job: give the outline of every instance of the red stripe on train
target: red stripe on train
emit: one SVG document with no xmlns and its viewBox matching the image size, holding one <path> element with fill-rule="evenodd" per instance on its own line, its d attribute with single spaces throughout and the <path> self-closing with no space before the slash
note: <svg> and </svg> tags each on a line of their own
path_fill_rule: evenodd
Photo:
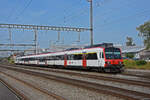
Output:
<svg viewBox="0 0 150 100">
<path fill-rule="evenodd" d="M 82 64 L 84 68 L 87 66 L 87 62 L 85 54 L 83 57 Z"/>
<path fill-rule="evenodd" d="M 67 64 L 67 55 L 64 55 L 64 65 L 66 68 Z"/>
</svg>

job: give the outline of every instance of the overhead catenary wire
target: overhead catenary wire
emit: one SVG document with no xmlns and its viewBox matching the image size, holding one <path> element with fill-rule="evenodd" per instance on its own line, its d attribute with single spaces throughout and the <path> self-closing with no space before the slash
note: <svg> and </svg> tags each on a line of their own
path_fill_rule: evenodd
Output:
<svg viewBox="0 0 150 100">
<path fill-rule="evenodd" d="M 71 20 L 72 22 L 74 19 L 78 19 L 79 15 L 80 17 L 84 15 L 84 14 L 88 14 L 88 9 L 85 9 L 83 10 L 79 13 L 75 15 L 73 15 L 69 17 L 68 17 L 65 19 L 66 21 L 67 22 Z M 81 22 L 81 20 L 78 21 Z M 77 24 L 77 21 L 76 22 Z"/>
<path fill-rule="evenodd" d="M 77 6 L 73 6 L 81 3 L 81 0 L 80 1 L 80 2 L 73 3 L 66 7 L 65 6 L 64 12 L 71 12 L 72 9 L 76 7 Z M 49 20 L 49 23 L 53 22 L 61 18 L 59 17 L 61 16 L 56 16 L 52 18 L 50 22 Z M 69 9 L 68 10 L 68 8 L 69 8 Z"/>
<path fill-rule="evenodd" d="M 18 14 L 14 14 L 17 13 L 19 9 L 19 5 L 15 5 L 15 6 L 11 8 L 11 10 L 6 18 L 7 18 L 7 21 L 11 21 L 9 20 L 12 19 L 13 16 Z M 17 17 L 13 18 L 14 19 Z"/>
<path fill-rule="evenodd" d="M 13 15 L 14 13 L 15 8 L 12 8 L 12 9 L 8 16 L 7 17 L 7 21 L 9 21 Z"/>
<path fill-rule="evenodd" d="M 26 6 L 25 4 L 25 6 L 21 12 L 20 12 L 16 18 L 16 21 L 25 11 L 28 7 L 29 7 L 33 0 L 30 0 L 27 4 Z"/>
<path fill-rule="evenodd" d="M 95 3 L 97 7 L 101 7 L 100 6 L 105 4 L 113 0 L 95 0 Z"/>
<path fill-rule="evenodd" d="M 136 14 L 122 17 L 111 21 L 109 22 L 108 23 L 108 19 L 107 17 L 106 19 L 106 15 L 109 14 L 113 13 L 117 11 L 119 11 L 120 7 L 122 8 L 123 6 L 129 8 L 130 5 L 132 8 L 137 6 L 136 2 L 138 2 L 136 0 L 132 0 L 132 3 L 130 0 L 126 0 L 127 3 L 122 3 L 123 5 L 122 6 L 109 9 L 110 10 L 106 12 L 106 10 L 102 15 L 102 11 L 100 17 L 104 17 L 105 18 L 104 23 L 105 24 L 101 24 L 101 25 L 97 27 L 100 28 L 104 28 L 105 26 L 108 27 L 108 25 L 111 25 L 111 23 L 119 23 L 125 20 L 122 19 L 125 19 L 136 16 L 137 15 L 138 16 L 145 13 L 149 11 L 150 10 L 147 10 L 143 9 L 142 12 L 137 12 Z M 96 18 L 100 15 L 98 15 L 94 17 L 96 17 Z M 112 17 L 109 18 L 110 19 L 112 19 Z"/>
<path fill-rule="evenodd" d="M 129 8 L 130 6 L 134 7 L 135 6 L 137 1 L 132 2 L 134 1 L 130 2 L 132 1 L 126 3 L 122 3 L 118 4 L 122 6 L 119 7 L 115 6 L 115 8 L 108 8 L 107 7 L 108 11 L 105 10 L 104 14 L 102 11 L 100 14 L 101 15 L 95 15 L 95 17 L 101 16 L 99 17 L 105 17 L 106 19 L 106 15 L 110 16 L 108 15 L 118 11 L 122 8 L 125 7 Z M 101 5 L 98 5 L 97 8 L 101 8 L 103 4 L 104 5 L 109 2 L 103 2 L 105 3 L 101 3 Z M 109 1 L 111 0 L 107 0 Z M 127 1 L 128 0 L 126 0 L 126 1 Z M 121 5 L 122 4 L 124 5 Z M 97 14 L 97 13 L 96 12 L 96 14 Z"/>
<path fill-rule="evenodd" d="M 71 7 L 66 7 L 65 11 L 64 9 L 64 15 L 66 16 L 60 17 L 61 16 L 56 17 L 58 16 L 54 17 L 54 19 L 50 19 L 52 20 L 48 22 L 50 23 L 55 22 L 57 20 L 65 20 L 65 23 L 68 18 L 70 19 L 70 17 L 74 16 L 77 11 L 83 12 L 81 11 L 83 11 L 83 7 L 85 7 L 85 5 L 83 5 L 81 1 L 83 0 L 79 0 L 79 2 L 73 3 L 69 6 Z M 83 6 L 77 7 L 75 6 L 76 4 L 81 5 Z M 76 11 L 72 11 L 73 9 L 74 8 L 78 8 L 73 10 L 75 10 Z M 86 1 L 87 0 L 85 0 L 85 1 Z M 68 10 L 68 8 L 69 8 L 69 9 Z M 67 10 L 66 11 L 66 9 L 67 9 Z"/>
<path fill-rule="evenodd" d="M 141 15 L 142 14 L 149 12 L 150 12 L 150 10 L 148 9 L 144 10 L 142 12 L 138 12 L 135 14 L 127 16 L 114 20 L 111 21 L 107 23 L 100 25 L 100 27 L 105 27 L 107 24 L 107 26 L 111 24 L 112 23 L 121 23 L 119 22 L 124 21 L 128 18 L 129 18 Z M 145 16 L 146 15 L 144 15 L 144 16 Z M 143 16 L 143 15 L 142 15 L 142 16 Z"/>
<path fill-rule="evenodd" d="M 103 31 L 101 30 L 106 30 L 106 28 L 108 33 L 109 30 L 111 32 L 113 30 L 110 30 L 114 28 L 113 26 L 112 28 L 112 24 L 110 24 L 115 22 L 115 26 L 117 23 L 121 23 L 127 20 L 127 18 L 132 18 L 133 20 L 133 17 L 135 21 L 135 15 L 130 15 L 132 16 L 128 16 L 121 19 L 120 17 L 120 21 L 118 20 L 119 21 L 115 20 L 110 22 L 106 24 L 100 25 L 100 26 L 95 28 L 95 30 L 101 29 L 99 30 Z M 145 13 L 139 13 L 136 17 L 137 19 L 137 16 L 141 16 L 140 17 L 141 18 L 146 16 L 142 14 L 144 14 Z M 148 12 L 147 13 L 150 13 L 150 11 Z M 108 30 L 107 28 L 108 28 L 110 29 Z M 148 14 L 148 15 L 149 15 L 150 14 Z M 149 21 L 149 18 L 148 19 Z M 147 21 L 147 20 L 146 19 L 146 21 Z M 113 25 L 114 26 L 114 23 Z M 135 28 L 136 28 L 136 27 L 135 26 Z M 139 18 L 139 17 L 138 17 L 138 18 Z"/>
</svg>

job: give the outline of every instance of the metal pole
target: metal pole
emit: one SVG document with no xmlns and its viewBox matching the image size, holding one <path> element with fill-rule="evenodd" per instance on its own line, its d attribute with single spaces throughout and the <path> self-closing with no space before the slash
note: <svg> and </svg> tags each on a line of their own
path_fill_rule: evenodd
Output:
<svg viewBox="0 0 150 100">
<path fill-rule="evenodd" d="M 90 2 L 90 33 L 91 43 L 91 47 L 93 44 L 93 0 L 88 0 L 86 1 Z"/>
<path fill-rule="evenodd" d="M 90 23 L 91 27 L 91 45 L 93 45 L 93 0 L 91 0 L 90 3 L 90 22 L 91 24 Z"/>
<path fill-rule="evenodd" d="M 8 28 L 9 32 L 9 40 L 11 46 L 12 43 L 12 35 L 11 28 Z M 13 49 L 13 45 L 12 47 L 9 48 Z M 10 52 L 13 53 L 13 51 Z"/>
<path fill-rule="evenodd" d="M 58 31 L 58 38 L 57 42 L 60 42 L 60 31 Z"/>
<path fill-rule="evenodd" d="M 80 32 L 78 32 L 78 41 L 76 42 L 80 42 Z"/>
<path fill-rule="evenodd" d="M 12 37 L 11 30 L 12 29 L 8 28 L 9 32 L 9 39 L 10 45 L 12 42 Z"/>
<path fill-rule="evenodd" d="M 37 54 L 37 30 L 36 29 L 34 30 L 35 36 L 35 41 L 34 39 L 35 45 L 35 54 Z"/>
</svg>

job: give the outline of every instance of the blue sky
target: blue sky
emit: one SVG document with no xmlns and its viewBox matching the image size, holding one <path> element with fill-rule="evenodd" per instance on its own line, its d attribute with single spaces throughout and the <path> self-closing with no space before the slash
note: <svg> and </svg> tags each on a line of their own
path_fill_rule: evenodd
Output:
<svg viewBox="0 0 150 100">
<path fill-rule="evenodd" d="M 83 27 L 89 28 L 89 3 L 85 0 L 30 0 L 0 0 L 0 23 L 17 24 L 30 24 L 41 25 L 60 26 Z M 136 31 L 136 27 L 142 24 L 150 19 L 150 0 L 93 0 L 94 4 L 94 43 L 111 42 L 118 44 L 125 44 L 126 36 L 133 37 L 134 42 L 138 45 L 142 45 L 142 38 L 138 37 L 138 31 Z M 33 42 L 33 35 L 34 37 L 33 31 L 29 30 L 12 30 L 13 36 L 13 43 L 29 43 Z M 53 31 L 39 31 L 38 38 L 38 42 L 41 48 L 47 48 L 52 40 L 54 43 L 57 39 L 57 32 Z M 61 32 L 61 42 L 64 38 L 64 44 L 71 44 L 78 40 L 77 32 Z M 0 43 L 8 43 L 8 29 L 0 29 Z M 87 30 L 87 32 L 81 32 L 81 44 L 90 44 L 90 34 Z"/>
</svg>

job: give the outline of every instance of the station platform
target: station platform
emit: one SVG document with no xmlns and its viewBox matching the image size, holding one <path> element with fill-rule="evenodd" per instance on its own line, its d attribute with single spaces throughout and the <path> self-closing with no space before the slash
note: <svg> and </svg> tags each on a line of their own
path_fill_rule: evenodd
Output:
<svg viewBox="0 0 150 100">
<path fill-rule="evenodd" d="M 16 95 L 3 84 L 0 82 L 0 100 L 20 100 Z"/>
</svg>

